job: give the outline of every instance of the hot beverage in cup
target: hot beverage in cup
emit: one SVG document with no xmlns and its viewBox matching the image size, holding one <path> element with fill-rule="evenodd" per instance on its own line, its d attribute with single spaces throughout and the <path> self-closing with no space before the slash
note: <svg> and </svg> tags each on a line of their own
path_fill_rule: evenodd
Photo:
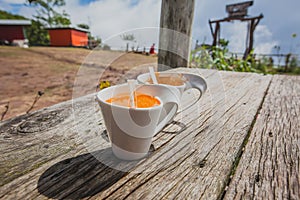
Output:
<svg viewBox="0 0 300 200">
<path fill-rule="evenodd" d="M 156 71 L 155 75 L 158 82 L 158 84 L 163 84 L 175 86 L 181 86 L 185 84 L 186 80 L 186 79 L 182 74 L 178 73 L 167 74 L 165 73 L 157 73 Z M 153 81 L 151 77 L 149 77 L 146 83 L 153 84 Z"/>
<path fill-rule="evenodd" d="M 166 71 L 162 72 L 154 72 L 152 71 L 152 77 L 150 73 L 145 73 L 138 76 L 137 79 L 139 83 L 149 85 L 154 84 L 153 78 L 157 81 L 158 85 L 165 85 L 171 88 L 176 88 L 180 93 L 180 98 L 181 98 L 184 92 L 190 89 L 195 89 L 199 91 L 198 96 L 198 98 L 193 102 L 184 108 L 180 110 L 184 110 L 190 107 L 199 101 L 203 93 L 206 91 L 207 87 L 205 80 L 200 76 L 196 74 L 185 73 L 169 72 Z M 154 74 L 155 74 L 155 78 L 153 75 Z"/>
<path fill-rule="evenodd" d="M 137 108 L 147 108 L 155 106 L 160 105 L 160 101 L 156 98 L 152 96 L 145 94 L 140 94 L 136 92 L 134 92 L 134 96 L 135 106 Z M 119 95 L 111 98 L 105 101 L 112 104 L 121 106 L 130 107 L 130 96 L 125 94 L 121 95 Z"/>
<path fill-rule="evenodd" d="M 161 85 L 137 85 L 134 97 L 136 107 L 131 107 L 130 100 L 129 88 L 128 84 L 121 84 L 123 85 L 118 85 L 101 90 L 97 95 L 97 99 L 99 103 L 104 121 L 109 137 L 114 155 L 120 159 L 129 160 L 133 160 L 140 159 L 147 155 L 154 135 L 164 127 L 176 114 L 178 107 L 180 92 L 176 89 Z"/>
<path fill-rule="evenodd" d="M 198 100 L 199 100 L 202 94 L 206 91 L 207 87 L 207 85 L 204 79 L 200 76 L 196 74 L 185 73 L 169 72 L 163 71 L 165 72 L 155 72 L 155 76 L 157 80 L 158 84 L 161 84 L 174 87 L 178 89 L 180 91 L 181 95 L 186 91 L 190 89 L 197 89 L 200 93 Z M 153 81 L 151 77 L 150 73 L 146 73 L 139 75 L 137 78 L 138 82 L 142 84 L 153 84 Z"/>
</svg>

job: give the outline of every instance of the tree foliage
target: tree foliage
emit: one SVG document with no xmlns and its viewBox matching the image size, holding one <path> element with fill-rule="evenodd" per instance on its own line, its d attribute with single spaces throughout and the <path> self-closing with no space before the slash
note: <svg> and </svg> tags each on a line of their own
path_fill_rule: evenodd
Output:
<svg viewBox="0 0 300 200">
<path fill-rule="evenodd" d="M 120 36 L 122 40 L 126 41 L 130 41 L 134 42 L 135 41 L 135 37 L 134 34 L 124 34 Z"/>
<path fill-rule="evenodd" d="M 81 23 L 83 24 L 77 24 L 78 27 L 81 28 L 89 30 L 90 29 L 89 25 L 85 24 Z"/>
<path fill-rule="evenodd" d="M 2 10 L 0 10 L 0 19 L 27 19 L 25 17 L 18 15 L 12 14 Z"/>
<path fill-rule="evenodd" d="M 29 41 L 29 45 L 32 46 L 44 46 L 49 45 L 49 35 L 47 30 L 45 28 L 44 30 L 43 24 L 39 21 L 31 20 L 31 26 L 26 28 L 26 31 L 27 37 Z"/>
<path fill-rule="evenodd" d="M 90 33 L 92 32 L 88 32 L 88 40 L 90 41 L 89 46 L 89 48 L 93 49 L 94 48 L 101 44 L 102 40 L 101 42 L 101 38 L 97 37 L 95 37 Z M 90 29 L 89 25 L 82 23 L 81 24 L 77 24 L 77 27 L 82 28 L 88 30 Z"/>
<path fill-rule="evenodd" d="M 124 34 L 120 36 L 122 40 L 127 41 L 128 41 L 126 45 L 126 52 L 130 51 L 129 50 L 129 42 L 133 43 L 137 41 L 136 40 L 134 34 Z M 132 43 L 132 51 L 134 51 L 134 46 Z"/>
<path fill-rule="evenodd" d="M 235 71 L 244 72 L 253 72 L 266 73 L 265 65 L 262 65 L 262 63 L 256 63 L 256 62 L 254 58 L 253 49 L 245 60 L 237 58 L 232 55 L 229 54 L 228 46 L 229 42 L 228 40 L 220 39 L 219 46 L 214 46 L 209 48 L 211 49 L 206 49 L 202 47 L 193 51 L 191 60 L 196 67 L 207 68 L 215 68 L 221 70 Z"/>
<path fill-rule="evenodd" d="M 60 25 L 70 25 L 71 23 L 69 15 L 63 10 L 62 13 L 57 12 L 56 10 L 61 7 L 65 6 L 65 1 L 63 0 L 27 0 L 28 6 L 32 6 L 36 8 L 36 10 L 37 14 L 33 17 L 38 21 L 39 21 L 46 26 L 53 27 L 51 26 Z"/>
<path fill-rule="evenodd" d="M 27 28 L 27 35 L 29 40 L 29 44 L 32 45 L 36 45 L 40 46 L 49 45 L 49 38 L 50 38 L 47 30 L 45 30 L 45 26 L 48 27 L 58 26 L 65 25 L 70 25 L 71 23 L 69 16 L 64 10 L 61 13 L 56 11 L 59 8 L 65 6 L 65 1 L 63 0 L 27 0 L 27 5 L 30 6 L 34 7 L 36 10 L 36 15 L 32 16 L 35 18 L 32 20 L 32 24 L 31 27 Z"/>
<path fill-rule="evenodd" d="M 221 39 L 218 46 L 203 46 L 199 48 L 192 51 L 191 54 L 191 66 L 195 67 L 204 68 L 212 68 L 220 70 L 234 71 L 243 72 L 253 72 L 266 74 L 268 73 L 272 74 L 279 73 L 283 73 L 300 74 L 300 70 L 299 63 L 297 57 L 290 55 L 290 59 L 287 59 L 286 63 L 287 69 L 281 66 L 273 67 L 273 61 L 272 57 L 255 58 L 254 50 L 252 50 L 246 59 L 242 59 L 233 54 L 229 53 L 228 47 L 229 41 Z M 279 45 L 274 49 L 280 50 Z M 289 54 L 285 55 L 288 56 Z"/>
</svg>

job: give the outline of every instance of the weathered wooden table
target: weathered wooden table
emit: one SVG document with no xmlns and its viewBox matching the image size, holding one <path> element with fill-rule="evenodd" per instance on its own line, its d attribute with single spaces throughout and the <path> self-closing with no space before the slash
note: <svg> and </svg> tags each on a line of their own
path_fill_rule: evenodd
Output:
<svg viewBox="0 0 300 200">
<path fill-rule="evenodd" d="M 96 199 L 223 199 L 300 199 L 300 76 L 274 76 L 249 73 L 220 72 L 211 70 L 180 69 L 178 71 L 187 71 L 202 74 L 208 84 L 208 90 L 198 103 L 189 108 L 183 108 L 198 95 L 191 91 L 183 96 L 182 109 L 171 123 L 155 136 L 148 157 L 139 161 L 129 162 L 117 160 L 112 154 L 99 108 L 92 95 L 55 105 L 28 115 L 15 118 L 0 124 L 0 199 L 77 199 L 81 198 Z"/>
</svg>

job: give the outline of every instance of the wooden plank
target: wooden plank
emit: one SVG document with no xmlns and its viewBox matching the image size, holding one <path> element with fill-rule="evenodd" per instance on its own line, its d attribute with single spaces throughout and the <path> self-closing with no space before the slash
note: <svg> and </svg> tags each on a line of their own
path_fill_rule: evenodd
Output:
<svg viewBox="0 0 300 200">
<path fill-rule="evenodd" d="M 94 96 L 84 97 L 76 100 L 73 105 L 76 113 L 72 113 L 72 102 L 66 102 L 34 113 L 30 116 L 25 116 L 3 123 L 0 128 L 0 199 L 75 198 L 108 198 L 113 199 L 128 198 L 190 198 L 217 199 L 226 186 L 236 156 L 239 152 L 250 128 L 251 124 L 267 88 L 271 77 L 257 74 L 245 73 L 218 72 L 213 70 L 180 69 L 178 70 L 199 73 L 206 78 L 208 85 L 208 90 L 199 103 L 183 111 L 177 115 L 174 122 L 168 126 L 153 139 L 152 152 L 148 158 L 135 162 L 130 163 L 114 159 L 110 149 L 98 105 L 94 102 Z M 183 99 L 183 105 L 192 101 L 195 97 L 193 92 L 189 92 Z M 48 128 L 37 129 L 42 124 Z M 33 123 L 36 119 L 40 119 L 38 124 Z M 18 131 L 22 126 L 23 133 Z M 47 118 L 48 114 L 54 117 Z"/>
<path fill-rule="evenodd" d="M 233 178 L 224 199 L 300 199 L 300 120 L 300 76 L 280 76 L 276 75 L 273 79 L 269 90 L 257 119 L 250 137 Z"/>
<path fill-rule="evenodd" d="M 171 68 L 182 67 L 188 67 L 190 54 L 191 44 L 191 39 L 192 29 L 194 14 L 195 0 L 163 0 L 161 8 L 160 27 L 159 45 L 158 62 L 158 70 L 161 71 Z"/>
<path fill-rule="evenodd" d="M 269 77 L 262 77 L 258 75 L 250 74 L 236 74 L 232 75 L 225 72 L 222 75 L 226 81 L 224 81 L 227 100 L 224 110 L 220 107 L 224 106 L 223 102 L 217 101 L 211 106 L 217 109 L 203 112 L 200 116 L 192 116 L 195 111 L 195 107 L 191 109 L 182 122 L 187 126 L 185 130 L 168 143 L 169 146 L 158 150 L 157 154 L 146 161 L 144 169 L 148 169 L 148 173 L 129 174 L 119 181 L 108 190 L 95 197 L 98 198 L 121 199 L 129 197 L 133 199 L 143 198 L 148 199 L 171 199 L 175 198 L 182 199 L 196 199 L 200 198 L 205 199 L 217 199 L 224 189 L 237 153 L 241 147 L 248 130 L 270 80 Z M 214 111 L 225 111 L 216 118 L 212 116 L 217 114 Z M 209 82 L 210 90 L 214 86 Z M 209 100 L 204 98 L 203 102 Z M 192 119 L 185 119 L 189 116 Z M 193 138 L 190 140 L 189 136 Z"/>
</svg>

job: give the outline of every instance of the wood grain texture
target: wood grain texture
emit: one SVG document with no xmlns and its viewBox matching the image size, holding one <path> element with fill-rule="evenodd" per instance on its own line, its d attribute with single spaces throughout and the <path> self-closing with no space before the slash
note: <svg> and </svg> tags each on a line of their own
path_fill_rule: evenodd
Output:
<svg viewBox="0 0 300 200">
<path fill-rule="evenodd" d="M 192 90 L 187 92 L 183 97 L 181 110 L 172 123 L 166 127 L 154 137 L 150 153 L 147 158 L 133 162 L 126 162 L 115 159 L 112 154 L 99 107 L 96 103 L 93 95 L 87 96 L 77 99 L 73 102 L 65 102 L 43 110 L 2 123 L 0 129 L 0 199 L 44 199 L 49 198 L 64 199 L 93 198 L 102 199 L 132 199 L 141 198 L 145 199 L 188 198 L 217 199 L 223 192 L 228 182 L 230 174 L 237 156 L 240 152 L 253 120 L 268 87 L 271 77 L 257 74 L 245 73 L 221 72 L 211 70 L 184 69 L 178 69 L 178 71 L 198 73 L 205 77 L 208 84 L 208 90 L 198 103 L 186 109 L 186 105 L 190 104 L 198 95 Z"/>
<path fill-rule="evenodd" d="M 195 0 L 162 0 L 161 12 L 160 23 L 159 48 L 158 57 L 158 70 L 160 71 L 165 70 L 166 65 L 169 68 L 184 67 L 188 67 L 191 45 L 191 39 L 192 29 L 194 14 Z"/>
<path fill-rule="evenodd" d="M 186 125 L 186 129 L 181 133 L 169 141 L 167 146 L 163 146 L 157 150 L 155 155 L 147 160 L 143 163 L 145 169 L 148 169 L 148 173 L 128 174 L 114 185 L 108 190 L 96 196 L 96 198 L 122 199 L 126 198 L 133 199 L 171 199 L 175 198 L 182 199 L 196 199 L 200 198 L 205 199 L 217 199 L 223 191 L 227 181 L 236 156 L 242 146 L 243 140 L 247 134 L 251 123 L 262 99 L 256 97 L 263 96 L 264 92 L 268 86 L 269 78 L 253 74 L 240 74 L 222 73 L 226 98 L 224 103 L 221 98 L 211 102 L 210 95 L 203 98 L 204 108 L 211 108 L 198 115 L 194 107 L 185 113 L 183 118 L 180 121 Z M 213 76 L 208 80 L 208 84 L 211 91 L 216 85 L 216 80 Z M 219 91 L 215 98 L 221 96 L 222 91 Z"/>
<path fill-rule="evenodd" d="M 300 116 L 300 76 L 274 76 L 268 93 L 266 96 L 264 103 L 255 123 L 253 130 L 240 161 L 234 176 L 225 195 L 225 199 L 300 199 Z"/>
</svg>

